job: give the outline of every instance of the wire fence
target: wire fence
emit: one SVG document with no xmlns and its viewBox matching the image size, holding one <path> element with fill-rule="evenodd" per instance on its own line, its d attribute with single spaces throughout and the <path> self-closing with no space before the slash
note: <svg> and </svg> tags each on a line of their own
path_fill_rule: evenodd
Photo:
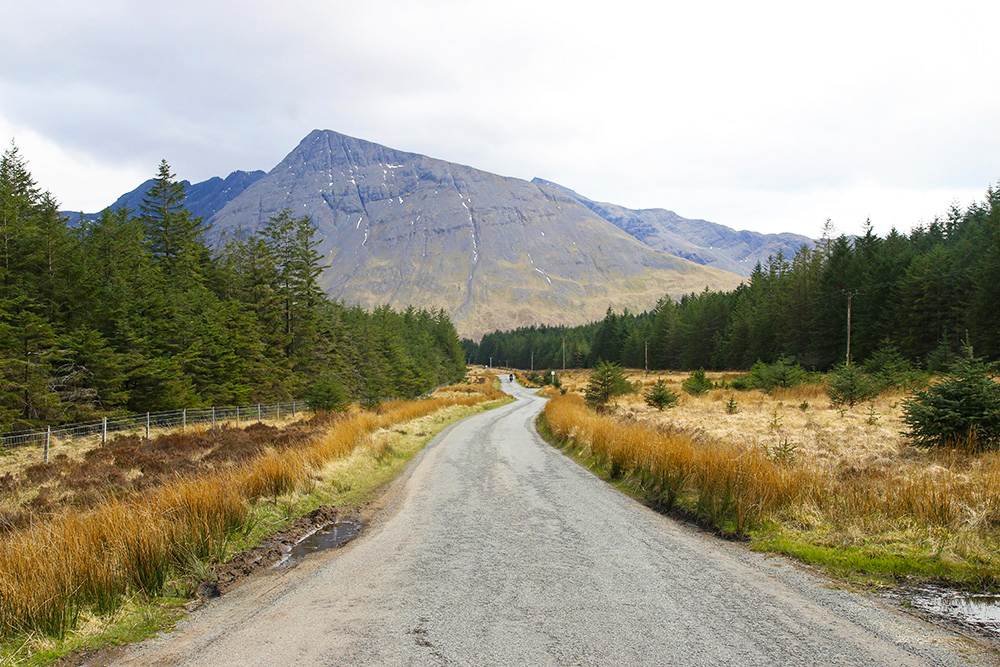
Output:
<svg viewBox="0 0 1000 667">
<path fill-rule="evenodd" d="M 179 430 L 183 432 L 191 427 L 208 425 L 215 427 L 224 424 L 241 426 L 256 422 L 271 421 L 297 417 L 308 410 L 306 402 L 283 403 L 217 407 L 148 413 L 109 418 L 94 421 L 0 434 L 0 469 L 4 458 L 16 458 L 20 460 L 40 458 L 47 464 L 55 449 L 71 446 L 75 449 L 87 444 L 105 444 L 112 435 L 137 434 L 149 439 L 151 433 Z"/>
</svg>

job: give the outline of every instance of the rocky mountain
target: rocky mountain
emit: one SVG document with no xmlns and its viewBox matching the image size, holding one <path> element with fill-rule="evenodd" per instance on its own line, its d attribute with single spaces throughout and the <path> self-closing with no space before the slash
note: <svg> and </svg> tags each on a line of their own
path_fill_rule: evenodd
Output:
<svg viewBox="0 0 1000 667">
<path fill-rule="evenodd" d="M 333 132 L 316 130 L 309 134 L 277 167 L 252 183 L 209 220 L 216 235 L 238 227 L 259 228 L 269 217 L 288 207 L 295 215 L 309 215 L 318 228 L 327 267 L 321 279 L 329 295 L 348 304 L 443 308 L 451 314 L 462 336 L 478 337 L 485 332 L 535 323 L 574 324 L 601 318 L 608 307 L 648 310 L 666 293 L 675 296 L 706 288 L 732 289 L 742 280 L 737 274 L 653 249 L 589 208 L 580 197 L 554 184 L 505 177 L 413 153 L 407 153 Z"/>
<path fill-rule="evenodd" d="M 194 215 L 207 220 L 223 209 L 227 203 L 240 194 L 255 181 L 265 176 L 265 171 L 258 170 L 253 172 L 235 171 L 225 178 L 213 177 L 205 181 L 193 184 L 188 181 L 182 181 L 186 189 L 185 207 Z M 124 206 L 133 211 L 138 211 L 142 200 L 154 182 L 151 178 L 135 189 L 119 197 L 109 208 L 115 209 Z M 75 224 L 78 220 L 81 214 L 63 212 Z M 84 218 L 95 219 L 100 213 L 84 214 Z"/>
<path fill-rule="evenodd" d="M 699 264 L 716 267 L 748 277 L 757 263 L 766 264 L 768 258 L 781 252 L 790 260 L 803 245 L 812 247 L 816 242 L 804 236 L 790 233 L 765 234 L 749 231 L 737 231 L 723 225 L 698 219 L 686 219 L 667 209 L 652 209 L 634 210 L 613 204 L 592 201 L 563 186 L 535 177 L 533 183 L 560 189 L 564 193 L 580 202 L 591 211 L 654 249 L 688 259 Z"/>
</svg>

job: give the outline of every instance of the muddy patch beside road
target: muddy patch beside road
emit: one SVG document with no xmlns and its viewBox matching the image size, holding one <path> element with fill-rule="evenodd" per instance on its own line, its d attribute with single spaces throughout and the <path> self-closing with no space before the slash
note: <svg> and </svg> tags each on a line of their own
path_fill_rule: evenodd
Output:
<svg viewBox="0 0 1000 667">
<path fill-rule="evenodd" d="M 202 582 L 199 586 L 197 599 L 188 604 L 189 608 L 199 606 L 202 600 L 219 596 L 234 589 L 251 577 L 285 561 L 299 543 L 327 527 L 335 524 L 351 523 L 358 527 L 354 535 L 360 530 L 359 511 L 355 509 L 345 511 L 332 506 L 322 506 L 294 520 L 291 525 L 257 545 L 237 554 L 224 563 L 218 565 L 213 568 L 213 578 Z M 294 565 L 296 561 L 287 566 Z"/>
</svg>

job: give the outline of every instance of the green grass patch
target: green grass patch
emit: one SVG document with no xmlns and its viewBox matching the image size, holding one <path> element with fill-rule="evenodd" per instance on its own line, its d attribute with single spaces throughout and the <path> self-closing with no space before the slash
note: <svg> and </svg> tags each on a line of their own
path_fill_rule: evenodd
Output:
<svg viewBox="0 0 1000 667">
<path fill-rule="evenodd" d="M 42 666 L 50 664 L 76 654 L 88 654 L 101 649 L 125 645 L 143 640 L 171 627 L 185 614 L 181 606 L 189 600 L 185 598 L 169 597 L 158 597 L 148 601 L 130 600 L 112 615 L 90 619 L 81 624 L 79 628 L 68 632 L 61 638 L 33 636 L 14 639 L 0 645 L 0 664 L 7 665 Z"/>
<path fill-rule="evenodd" d="M 996 563 L 982 562 L 975 558 L 956 558 L 944 553 L 936 553 L 909 542 L 885 544 L 871 542 L 855 545 L 824 545 L 804 535 L 789 531 L 779 526 L 755 532 L 751 538 L 751 546 L 755 550 L 786 555 L 806 563 L 819 566 L 831 575 L 847 581 L 869 585 L 890 586 L 906 583 L 939 582 L 953 587 L 981 591 L 985 589 L 996 590 L 1000 585 Z"/>
</svg>

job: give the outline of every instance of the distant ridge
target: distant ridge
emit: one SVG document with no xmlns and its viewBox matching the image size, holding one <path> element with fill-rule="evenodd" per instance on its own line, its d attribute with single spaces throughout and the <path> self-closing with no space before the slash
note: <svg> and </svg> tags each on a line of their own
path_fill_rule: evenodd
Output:
<svg viewBox="0 0 1000 667">
<path fill-rule="evenodd" d="M 244 191 L 250 185 L 264 176 L 266 172 L 259 170 L 253 172 L 235 171 L 225 178 L 213 177 L 205 181 L 193 184 L 186 180 L 182 181 L 186 189 L 186 196 L 184 204 L 193 215 L 202 217 L 207 220 L 223 209 L 227 203 Z M 124 207 L 137 212 L 142 201 L 154 181 L 149 179 L 133 190 L 119 197 L 109 208 L 116 209 Z M 79 219 L 80 213 L 62 212 L 75 224 Z M 95 219 L 100 213 L 84 214 L 84 218 Z"/>
<path fill-rule="evenodd" d="M 634 210 L 613 204 L 595 202 L 563 186 L 536 177 L 532 182 L 560 189 L 569 196 L 576 199 L 593 212 L 654 249 L 688 259 L 697 263 L 716 267 L 748 277 L 757 263 L 766 263 L 769 257 L 778 255 L 779 250 L 788 260 L 803 246 L 815 246 L 815 240 L 793 233 L 765 234 L 749 231 L 737 231 L 723 225 L 702 220 L 684 218 L 669 210 L 663 209 Z"/>
</svg>

